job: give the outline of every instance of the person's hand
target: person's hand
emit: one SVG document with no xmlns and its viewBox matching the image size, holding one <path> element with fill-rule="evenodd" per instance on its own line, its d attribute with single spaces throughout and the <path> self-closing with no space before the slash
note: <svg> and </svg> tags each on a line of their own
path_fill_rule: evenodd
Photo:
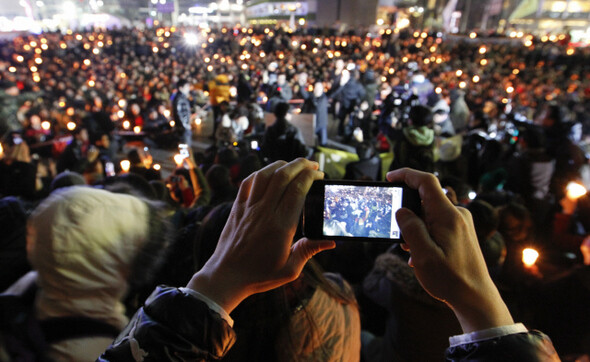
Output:
<svg viewBox="0 0 590 362">
<path fill-rule="evenodd" d="M 97 159 L 100 153 L 100 152 L 97 147 L 93 146 L 90 146 L 87 153 L 87 158 L 88 162 L 92 163 L 93 162 Z"/>
<path fill-rule="evenodd" d="M 213 300 L 229 313 L 244 299 L 253 294 L 270 290 L 296 279 L 307 262 L 315 253 L 335 247 L 334 241 L 312 241 L 304 238 L 292 244 L 293 239 L 306 195 L 313 181 L 323 178 L 323 173 L 319 171 L 317 163 L 302 158 L 289 163 L 278 161 L 251 175 L 243 181 L 229 218 L 213 255 L 201 270 L 194 275 L 187 287 L 198 291 Z"/>
<path fill-rule="evenodd" d="M 466 209 L 455 207 L 444 193 L 438 181 L 434 175 L 405 168 L 387 173 L 387 180 L 393 182 L 404 182 L 410 187 L 418 190 L 423 203 L 423 219 L 404 207 L 397 212 L 396 217 L 406 244 L 403 248 L 411 250 L 410 264 L 415 268 L 416 276 L 424 288 L 434 297 L 445 302 L 451 307 L 458 318 L 465 333 L 504 325 L 512 324 L 513 320 L 490 277 L 478 243 L 471 215 Z"/>
</svg>

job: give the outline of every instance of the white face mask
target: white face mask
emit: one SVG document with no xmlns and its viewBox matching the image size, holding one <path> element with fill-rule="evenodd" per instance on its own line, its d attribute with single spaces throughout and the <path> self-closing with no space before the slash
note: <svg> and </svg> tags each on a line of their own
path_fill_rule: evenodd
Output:
<svg viewBox="0 0 590 362">
<path fill-rule="evenodd" d="M 277 83 L 280 85 L 284 85 L 286 82 L 286 76 L 284 75 L 279 75 L 277 79 Z"/>
<path fill-rule="evenodd" d="M 314 89 L 314 95 L 317 99 L 318 98 L 324 93 L 323 84 L 319 82 L 315 84 Z"/>
<path fill-rule="evenodd" d="M 343 70 L 341 76 L 340 82 L 340 86 L 342 86 L 346 84 L 350 79 L 350 72 L 346 70 Z"/>
<path fill-rule="evenodd" d="M 223 116 L 222 119 L 221 123 L 222 127 L 226 127 L 227 128 L 231 127 L 231 120 L 230 118 L 227 114 Z"/>
</svg>

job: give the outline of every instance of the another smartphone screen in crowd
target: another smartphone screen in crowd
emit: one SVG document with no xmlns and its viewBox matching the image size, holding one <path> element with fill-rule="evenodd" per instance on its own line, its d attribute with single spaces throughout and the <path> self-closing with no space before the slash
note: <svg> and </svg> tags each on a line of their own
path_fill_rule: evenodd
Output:
<svg viewBox="0 0 590 362">
<path fill-rule="evenodd" d="M 396 211 L 402 207 L 403 188 L 397 187 L 357 186 L 353 185 L 325 185 L 323 220 L 323 235 L 329 237 L 337 236 L 400 239 L 400 230 L 395 218 Z"/>
</svg>

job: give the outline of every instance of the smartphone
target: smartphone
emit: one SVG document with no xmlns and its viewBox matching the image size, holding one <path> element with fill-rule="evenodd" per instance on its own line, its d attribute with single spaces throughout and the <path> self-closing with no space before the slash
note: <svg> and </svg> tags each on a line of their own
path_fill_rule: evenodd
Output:
<svg viewBox="0 0 590 362">
<path fill-rule="evenodd" d="M 180 144 L 178 145 L 179 153 L 183 158 L 189 158 L 190 154 L 189 155 L 188 145 L 186 144 Z"/>
<path fill-rule="evenodd" d="M 306 198 L 303 216 L 303 234 L 310 239 L 322 239 L 360 241 L 401 242 L 401 231 L 395 218 L 396 211 L 403 207 L 410 209 L 419 215 L 421 208 L 421 202 L 418 192 L 400 183 L 329 180 L 320 180 L 314 182 Z"/>
<path fill-rule="evenodd" d="M 113 162 L 106 162 L 105 165 L 105 173 L 107 177 L 110 177 L 115 176 L 115 170 Z"/>
</svg>

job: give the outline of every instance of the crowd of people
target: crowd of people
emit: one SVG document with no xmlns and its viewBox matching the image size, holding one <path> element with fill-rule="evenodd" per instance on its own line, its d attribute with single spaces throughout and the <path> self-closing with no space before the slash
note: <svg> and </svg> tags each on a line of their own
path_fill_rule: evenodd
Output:
<svg viewBox="0 0 590 362">
<path fill-rule="evenodd" d="M 326 187 L 325 196 L 324 229 L 324 235 L 333 236 L 349 236 L 394 239 L 399 238 L 399 230 L 394 230 L 394 224 L 393 219 L 395 211 L 401 207 L 402 201 L 401 189 L 384 189 L 377 187 L 361 188 L 353 186 L 334 185 Z M 335 227 L 333 222 L 336 222 L 341 227 Z"/>
<path fill-rule="evenodd" d="M 490 338 L 521 348 L 533 360 L 543 352 L 555 359 L 546 336 L 514 324 L 510 316 L 548 334 L 565 361 L 590 354 L 590 286 L 590 198 L 581 185 L 589 166 L 585 149 L 590 131 L 590 49 L 570 47 L 566 36 L 507 38 L 447 35 L 437 32 L 390 28 L 357 30 L 341 33 L 319 29 L 227 27 L 212 29 L 163 28 L 95 30 L 17 36 L 0 44 L 0 222 L 2 233 L 0 285 L 3 320 L 29 320 L 29 324 L 4 323 L 0 341 L 2 354 L 43 353 L 57 360 L 94 360 L 105 351 L 103 360 L 160 359 L 172 350 L 176 358 L 244 360 L 443 360 L 449 336 L 472 332 L 452 339 L 447 358 L 462 359 L 474 347 L 485 359 Z M 324 177 L 382 181 L 388 169 L 387 181 L 403 181 L 422 193 L 425 224 L 403 211 L 395 215 L 376 195 L 364 206 L 341 195 L 329 209 L 345 235 L 348 227 L 390 236 L 391 219 L 397 216 L 406 245 L 299 241 L 291 247 L 304 198 L 312 180 Z M 176 149 L 180 143 L 188 153 L 174 158 L 178 167 L 168 175 L 149 153 L 154 148 Z M 314 115 L 314 145 L 289 120 L 306 112 Z M 195 138 L 210 139 L 211 147 L 196 152 L 192 144 Z M 345 152 L 352 162 L 331 168 Z M 441 255 L 431 249 L 433 243 L 453 253 Z M 37 337 L 23 345 L 22 330 Z M 310 258 L 315 253 L 336 246 L 335 250 Z M 213 133 L 202 134 L 207 121 Z M 536 251 L 538 259 L 524 257 Z"/>
</svg>

